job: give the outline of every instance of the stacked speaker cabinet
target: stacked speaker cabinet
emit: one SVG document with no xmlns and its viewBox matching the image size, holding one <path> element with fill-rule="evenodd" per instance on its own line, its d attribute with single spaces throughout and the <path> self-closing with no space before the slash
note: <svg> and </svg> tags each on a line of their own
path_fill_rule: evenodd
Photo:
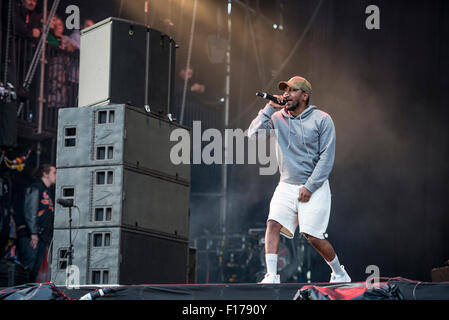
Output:
<svg viewBox="0 0 449 320">
<path fill-rule="evenodd" d="M 166 119 L 146 112 L 142 109 L 126 105 L 108 105 L 85 108 L 69 108 L 59 110 L 57 150 L 57 171 L 56 198 L 73 199 L 76 206 L 71 211 L 72 221 L 73 265 L 79 269 L 79 284 L 131 284 L 154 283 L 187 283 L 189 251 L 189 220 L 190 164 L 174 165 L 170 158 L 171 149 L 178 141 L 170 141 L 170 134 L 177 129 L 191 130 Z M 52 265 L 52 282 L 61 285 L 66 284 L 66 273 L 68 262 L 69 234 L 69 209 L 56 204 Z"/>
<path fill-rule="evenodd" d="M 98 105 L 119 104 L 127 104 L 142 108 L 147 106 L 150 111 L 165 116 L 170 113 L 173 99 L 176 45 L 173 39 L 158 31 L 131 21 L 115 18 L 108 18 L 82 31 L 80 47 L 80 72 L 79 95 L 79 107 Z"/>
</svg>

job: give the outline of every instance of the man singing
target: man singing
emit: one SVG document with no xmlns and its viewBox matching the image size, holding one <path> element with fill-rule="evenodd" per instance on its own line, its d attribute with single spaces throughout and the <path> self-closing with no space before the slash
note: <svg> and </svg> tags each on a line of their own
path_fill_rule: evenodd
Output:
<svg viewBox="0 0 449 320">
<path fill-rule="evenodd" d="M 248 132 L 250 138 L 260 134 L 269 135 L 271 130 L 276 130 L 277 148 L 276 152 L 280 173 L 280 181 L 273 195 L 270 206 L 265 237 L 265 256 L 267 268 L 267 273 L 261 283 L 280 283 L 280 277 L 277 273 L 278 248 L 281 234 L 292 240 L 299 224 L 299 231 L 325 260 L 332 270 L 330 283 L 351 282 L 351 278 L 341 265 L 332 245 L 326 240 L 325 235 L 329 220 L 331 204 L 331 194 L 328 178 L 334 162 L 336 137 L 334 125 L 330 116 L 309 103 L 312 92 L 311 84 L 304 78 L 296 76 L 287 81 L 279 82 L 279 89 L 285 92 L 282 96 L 276 96 L 278 103 L 270 101 L 252 122 Z M 279 105 L 283 101 L 286 105 Z"/>
</svg>

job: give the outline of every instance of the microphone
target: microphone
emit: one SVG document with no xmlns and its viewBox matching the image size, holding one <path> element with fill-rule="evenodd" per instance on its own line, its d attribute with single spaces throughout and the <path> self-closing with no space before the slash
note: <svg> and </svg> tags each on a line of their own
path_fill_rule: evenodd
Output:
<svg viewBox="0 0 449 320">
<path fill-rule="evenodd" d="M 57 199 L 57 203 L 64 207 L 72 207 L 74 206 L 74 202 L 73 199 Z"/>
<path fill-rule="evenodd" d="M 285 100 L 284 100 L 281 102 L 278 101 L 276 97 L 267 93 L 265 93 L 257 92 L 256 95 L 260 97 L 274 102 L 280 105 L 284 105 L 288 102 Z"/>
</svg>

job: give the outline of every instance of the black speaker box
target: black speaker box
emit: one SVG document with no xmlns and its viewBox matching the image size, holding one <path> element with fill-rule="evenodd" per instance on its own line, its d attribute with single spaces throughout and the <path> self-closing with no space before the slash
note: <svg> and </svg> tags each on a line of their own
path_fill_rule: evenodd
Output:
<svg viewBox="0 0 449 320">
<path fill-rule="evenodd" d="M 188 242 L 159 236 L 135 232 L 122 231 L 121 236 L 120 264 L 119 273 L 119 284 L 178 284 L 187 283 L 187 279 L 189 254 Z"/>
<path fill-rule="evenodd" d="M 115 18 L 109 18 L 83 30 L 81 38 L 80 71 L 79 107 L 112 104 L 127 104 L 142 108 L 148 105 L 152 112 L 163 115 L 170 113 L 173 98 L 176 44 L 170 37 L 158 31 L 131 21 Z"/>
</svg>

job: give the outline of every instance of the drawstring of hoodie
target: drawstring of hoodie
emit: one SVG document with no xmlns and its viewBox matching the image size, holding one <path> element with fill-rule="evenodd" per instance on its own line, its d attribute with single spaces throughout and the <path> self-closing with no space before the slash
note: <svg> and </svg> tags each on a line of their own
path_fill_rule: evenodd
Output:
<svg viewBox="0 0 449 320">
<path fill-rule="evenodd" d="M 290 147 L 290 141 L 291 125 L 291 116 L 289 112 L 288 115 L 289 120 L 288 125 L 289 132 L 288 137 L 288 145 L 287 149 L 291 148 Z"/>
<path fill-rule="evenodd" d="M 300 125 L 302 134 L 303 142 L 305 148 L 309 156 L 310 158 L 311 156 L 311 155 L 306 145 L 305 141 L 305 137 L 304 130 L 302 122 L 302 115 L 300 115 Z"/>
</svg>

